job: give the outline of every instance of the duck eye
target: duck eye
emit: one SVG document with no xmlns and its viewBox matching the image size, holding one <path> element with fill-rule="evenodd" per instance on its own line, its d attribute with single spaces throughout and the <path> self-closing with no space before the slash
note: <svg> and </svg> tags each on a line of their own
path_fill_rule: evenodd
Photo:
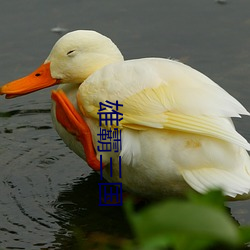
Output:
<svg viewBox="0 0 250 250">
<path fill-rule="evenodd" d="M 67 52 L 67 55 L 71 55 L 74 51 L 75 53 L 75 50 L 69 50 L 71 51 Z"/>
</svg>

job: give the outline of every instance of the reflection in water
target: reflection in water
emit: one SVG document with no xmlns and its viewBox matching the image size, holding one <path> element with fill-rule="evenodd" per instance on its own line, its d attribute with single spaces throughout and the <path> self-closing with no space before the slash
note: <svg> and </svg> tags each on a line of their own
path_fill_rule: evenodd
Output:
<svg viewBox="0 0 250 250">
<path fill-rule="evenodd" d="M 79 232 L 84 241 L 93 235 L 101 233 L 115 237 L 130 237 L 131 233 L 125 216 L 122 207 L 112 206 L 114 207 L 98 207 L 99 197 L 98 181 L 100 183 L 100 178 L 98 174 L 93 174 L 88 177 L 80 179 L 72 187 L 72 189 L 66 190 L 60 193 L 55 205 L 57 209 L 56 214 L 60 219 L 63 215 L 64 221 L 60 220 L 61 229 L 57 235 L 57 242 L 61 242 L 64 247 L 69 246 L 76 246 L 77 242 L 75 232 Z M 66 233 L 61 233 L 63 228 Z"/>
<path fill-rule="evenodd" d="M 1 172 L 0 191 L 1 195 L 0 204 L 0 246 L 7 249 L 57 249 L 64 249 L 75 244 L 75 240 L 72 231 L 76 228 L 84 232 L 83 239 L 93 232 L 103 232 L 113 235 L 129 236 L 129 230 L 121 207 L 98 207 L 99 195 L 98 183 L 100 179 L 99 175 L 93 174 L 83 161 L 65 147 L 64 143 L 58 137 L 51 124 L 50 115 L 47 110 L 36 112 L 28 109 L 26 113 L 10 112 L 11 115 L 0 117 L 1 126 L 0 131 L 1 137 L 0 156 L 1 162 L 0 166 Z"/>
</svg>

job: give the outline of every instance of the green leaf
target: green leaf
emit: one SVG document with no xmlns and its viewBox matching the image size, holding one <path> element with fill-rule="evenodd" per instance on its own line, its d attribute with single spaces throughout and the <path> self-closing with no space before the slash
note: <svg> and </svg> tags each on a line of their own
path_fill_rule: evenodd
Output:
<svg viewBox="0 0 250 250">
<path fill-rule="evenodd" d="M 137 239 L 143 246 L 147 245 L 153 247 L 152 244 L 156 247 L 162 246 L 164 242 L 166 246 L 173 246 L 177 249 L 185 249 L 191 240 L 193 245 L 207 245 L 212 242 L 219 242 L 234 245 L 238 245 L 241 241 L 238 229 L 236 225 L 228 214 L 220 208 L 205 204 L 198 204 L 188 201 L 179 201 L 165 201 L 148 207 L 137 213 L 133 211 L 131 202 L 126 205 L 127 212 Z M 200 249 L 195 247 L 192 249 Z"/>
<path fill-rule="evenodd" d="M 250 227 L 248 226 L 243 226 L 239 227 L 240 234 L 242 239 L 242 243 L 243 242 L 247 244 L 250 245 Z"/>
<path fill-rule="evenodd" d="M 221 190 L 209 190 L 205 195 L 203 194 L 197 193 L 193 191 L 189 192 L 187 195 L 189 200 L 197 204 L 204 204 L 211 205 L 215 206 L 224 210 L 226 210 L 225 206 L 224 205 L 225 201 L 225 197 L 222 192 Z"/>
</svg>

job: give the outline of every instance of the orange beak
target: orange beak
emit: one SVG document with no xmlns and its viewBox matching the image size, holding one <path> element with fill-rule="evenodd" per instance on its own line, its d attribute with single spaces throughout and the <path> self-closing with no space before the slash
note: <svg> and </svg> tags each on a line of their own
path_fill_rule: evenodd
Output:
<svg viewBox="0 0 250 250">
<path fill-rule="evenodd" d="M 27 94 L 35 91 L 55 85 L 60 83 L 60 79 L 56 79 L 51 76 L 50 67 L 50 63 L 45 63 L 47 64 L 42 64 L 39 68 L 29 75 L 20 79 L 10 82 L 1 87 L 0 88 L 0 95 L 6 95 L 6 98 L 13 98 L 18 96 Z"/>
</svg>

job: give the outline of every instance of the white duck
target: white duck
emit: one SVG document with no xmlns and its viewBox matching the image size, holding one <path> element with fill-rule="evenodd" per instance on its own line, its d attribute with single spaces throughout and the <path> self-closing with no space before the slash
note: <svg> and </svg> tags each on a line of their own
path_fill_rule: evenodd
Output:
<svg viewBox="0 0 250 250">
<path fill-rule="evenodd" d="M 102 154 L 104 165 L 108 165 L 111 156 L 113 160 L 113 175 L 111 179 L 108 167 L 104 168 L 103 173 L 104 177 L 111 182 L 122 182 L 123 188 L 141 195 L 151 197 L 161 197 L 171 194 L 182 194 L 190 186 L 195 190 L 202 193 L 211 188 L 222 188 L 226 196 L 233 197 L 247 195 L 250 189 L 250 165 L 249 156 L 246 150 L 250 150 L 250 145 L 235 129 L 230 117 L 240 117 L 240 114 L 249 115 L 245 108 L 235 99 L 210 79 L 201 73 L 179 62 L 167 59 L 155 58 L 148 58 L 124 61 L 121 53 L 114 43 L 108 38 L 94 31 L 79 30 L 67 34 L 57 41 L 44 64 L 28 76 L 4 85 L 0 90 L 0 94 L 5 94 L 9 98 L 29 93 L 58 83 L 71 83 L 60 86 L 61 91 L 53 92 L 52 96 L 54 100 L 52 110 L 53 122 L 57 131 L 64 141 L 71 149 L 88 162 L 95 171 L 100 168 L 99 158 Z M 118 111 L 124 115 L 119 124 L 122 134 L 122 149 L 118 152 L 98 152 L 97 148 L 100 130 L 98 116 L 99 103 L 107 101 L 123 104 Z M 118 173 L 118 155 L 121 155 L 122 179 Z"/>
</svg>

